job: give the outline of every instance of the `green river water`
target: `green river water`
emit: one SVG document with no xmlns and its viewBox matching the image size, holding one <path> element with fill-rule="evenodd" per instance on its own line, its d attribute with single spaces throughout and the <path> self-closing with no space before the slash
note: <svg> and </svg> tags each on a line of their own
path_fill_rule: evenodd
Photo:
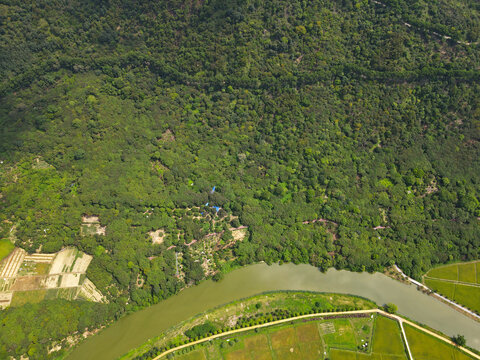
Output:
<svg viewBox="0 0 480 360">
<path fill-rule="evenodd" d="M 216 283 L 209 280 L 181 292 L 160 303 L 121 319 L 99 333 L 80 344 L 66 360 L 100 359 L 104 360 L 115 359 L 172 326 L 199 313 L 234 300 L 273 290 L 305 290 L 344 293 L 363 296 L 381 305 L 391 301 L 398 306 L 398 313 L 436 329 L 448 335 L 463 334 L 467 340 L 467 345 L 480 350 L 480 323 L 463 315 L 437 300 L 416 290 L 416 286 L 403 284 L 378 273 L 357 273 L 331 269 L 324 274 L 311 265 L 295 265 L 291 264 L 277 265 L 256 264 L 239 269 L 227 274 L 221 282 Z"/>
</svg>

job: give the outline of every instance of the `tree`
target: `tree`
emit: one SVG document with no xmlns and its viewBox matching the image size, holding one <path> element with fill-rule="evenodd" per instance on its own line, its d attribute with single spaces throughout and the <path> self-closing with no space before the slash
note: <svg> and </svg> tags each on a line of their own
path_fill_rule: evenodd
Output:
<svg viewBox="0 0 480 360">
<path fill-rule="evenodd" d="M 459 346 L 465 346 L 466 344 L 466 340 L 464 336 L 459 334 L 457 335 L 452 337 L 452 341 L 458 345 Z"/>
<path fill-rule="evenodd" d="M 392 314 L 396 313 L 398 309 L 396 305 L 392 303 L 388 303 L 383 306 L 385 311 Z"/>
</svg>

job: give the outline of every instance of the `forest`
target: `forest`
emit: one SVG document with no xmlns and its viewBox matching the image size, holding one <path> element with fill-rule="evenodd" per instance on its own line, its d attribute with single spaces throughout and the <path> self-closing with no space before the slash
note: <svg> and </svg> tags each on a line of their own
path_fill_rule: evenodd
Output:
<svg viewBox="0 0 480 360">
<path fill-rule="evenodd" d="M 417 0 L 304 0 L 106 1 L 6 1 L 0 7 L 0 236 L 31 252 L 55 252 L 69 245 L 94 256 L 86 275 L 107 298 L 108 304 L 95 304 L 105 316 L 82 316 L 93 304 L 62 301 L 21 306 L 0 312 L 0 354 L 29 354 L 31 359 L 46 357 L 53 344 L 78 331 L 90 330 L 128 313 L 157 302 L 207 277 L 221 278 L 221 274 L 237 266 L 263 261 L 269 264 L 277 262 L 309 263 L 323 270 L 333 267 L 355 271 L 380 271 L 395 263 L 407 274 L 417 279 L 436 264 L 480 258 L 480 7 L 475 0 L 453 2 Z M 32 306 L 65 309 L 82 323 L 55 331 L 56 336 L 37 335 L 29 324 L 11 320 L 32 312 Z M 106 234 L 82 232 L 82 216 L 97 216 Z M 162 240 L 153 243 L 149 233 L 162 229 Z M 244 239 L 235 239 L 231 231 L 246 229 Z M 63 327 L 63 319 L 51 326 Z"/>
</svg>

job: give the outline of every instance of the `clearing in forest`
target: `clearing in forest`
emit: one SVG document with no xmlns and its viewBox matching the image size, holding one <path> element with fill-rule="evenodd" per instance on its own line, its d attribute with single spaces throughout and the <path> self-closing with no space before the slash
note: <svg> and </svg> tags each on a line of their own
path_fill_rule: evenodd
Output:
<svg viewBox="0 0 480 360">
<path fill-rule="evenodd" d="M 106 227 L 102 227 L 100 223 L 99 218 L 98 216 L 91 216 L 84 215 L 82 218 L 81 235 L 84 236 L 102 235 L 103 237 L 106 233 Z"/>
</svg>

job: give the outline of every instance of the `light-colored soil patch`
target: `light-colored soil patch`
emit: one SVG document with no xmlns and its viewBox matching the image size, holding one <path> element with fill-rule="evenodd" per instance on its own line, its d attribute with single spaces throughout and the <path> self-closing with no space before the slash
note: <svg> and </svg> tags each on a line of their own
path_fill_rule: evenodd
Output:
<svg viewBox="0 0 480 360">
<path fill-rule="evenodd" d="M 3 308 L 5 308 L 9 306 L 11 302 L 13 294 L 12 292 L 5 292 L 1 293 L 0 291 L 0 309 Z"/>
<path fill-rule="evenodd" d="M 245 238 L 247 231 L 247 229 L 245 228 L 241 229 L 236 229 L 232 231 L 232 235 L 235 242 L 240 241 L 241 241 Z"/>
<path fill-rule="evenodd" d="M 62 276 L 62 278 L 60 287 L 75 287 L 79 285 L 80 278 L 81 274 L 66 274 Z"/>
<path fill-rule="evenodd" d="M 148 234 L 152 239 L 152 244 L 162 244 L 164 241 L 165 233 L 163 229 L 157 229 L 159 230 L 149 232 Z"/>
<path fill-rule="evenodd" d="M 25 257 L 25 261 L 32 261 L 36 263 L 51 263 L 55 257 L 56 254 L 32 254 L 30 255 L 26 255 Z"/>
<path fill-rule="evenodd" d="M 6 278 L 15 277 L 25 257 L 26 253 L 23 249 L 17 248 L 5 259 L 2 262 L 3 266 L 0 274 L 0 278 Z"/>
<path fill-rule="evenodd" d="M 167 129 L 162 135 L 161 140 L 167 142 L 175 141 L 175 137 L 170 129 Z"/>
<path fill-rule="evenodd" d="M 103 295 L 97 290 L 95 286 L 89 279 L 85 279 L 85 280 L 80 290 L 80 294 L 84 297 L 93 301 L 98 302 L 107 302 Z"/>
<path fill-rule="evenodd" d="M 58 284 L 60 275 L 53 275 L 45 278 L 44 277 L 43 287 L 48 288 L 56 288 Z"/>
<path fill-rule="evenodd" d="M 10 289 L 12 291 L 21 291 L 34 290 L 40 288 L 42 280 L 40 277 L 22 276 L 24 277 L 18 277 L 13 284 Z"/>
<path fill-rule="evenodd" d="M 60 273 L 69 272 L 75 260 L 78 250 L 71 248 L 70 249 L 66 249 L 59 252 L 55 258 L 52 264 L 49 274 L 58 274 Z"/>
<path fill-rule="evenodd" d="M 79 255 L 76 260 L 71 271 L 72 272 L 77 273 L 85 273 L 93 257 L 89 255 L 83 253 L 79 253 Z"/>
<path fill-rule="evenodd" d="M 99 217 L 97 216 L 91 216 L 85 215 L 83 216 L 82 217 L 82 223 L 87 224 L 92 224 L 99 223 Z"/>
</svg>

